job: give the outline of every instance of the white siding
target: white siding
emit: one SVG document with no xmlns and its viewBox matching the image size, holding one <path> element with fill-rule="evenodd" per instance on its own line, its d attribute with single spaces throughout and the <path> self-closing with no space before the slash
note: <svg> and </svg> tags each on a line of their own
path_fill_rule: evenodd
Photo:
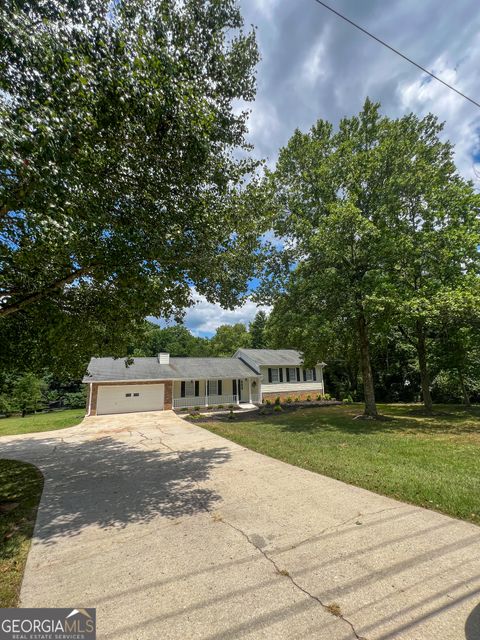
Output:
<svg viewBox="0 0 480 640">
<path fill-rule="evenodd" d="M 288 383 L 268 384 L 262 383 L 262 388 L 261 386 L 262 393 L 270 393 L 291 392 L 293 394 L 305 391 L 310 391 L 318 393 L 323 393 L 323 386 L 322 382 L 302 382 L 298 383 Z"/>
</svg>

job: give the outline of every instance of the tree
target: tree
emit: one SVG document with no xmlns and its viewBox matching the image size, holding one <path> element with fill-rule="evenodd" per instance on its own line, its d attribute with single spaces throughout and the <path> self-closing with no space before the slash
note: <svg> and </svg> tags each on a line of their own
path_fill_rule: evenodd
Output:
<svg viewBox="0 0 480 640">
<path fill-rule="evenodd" d="M 26 415 L 27 411 L 36 411 L 38 408 L 43 396 L 46 386 L 45 382 L 31 373 L 26 373 L 15 381 L 13 388 L 13 403 L 16 408 L 22 412 L 22 418 Z"/>
<path fill-rule="evenodd" d="M 219 357 L 230 357 L 240 348 L 248 348 L 250 345 L 250 336 L 245 325 L 242 323 L 237 323 L 233 325 L 222 325 L 218 327 L 215 334 L 210 341 L 212 355 Z"/>
<path fill-rule="evenodd" d="M 5 335 L 12 336 L 19 325 L 18 353 L 27 353 L 30 347 L 65 353 L 76 341 L 93 340 L 91 352 L 116 354 L 148 315 L 161 316 L 178 315 L 191 302 L 193 286 L 210 301 L 233 307 L 253 271 L 260 216 L 246 205 L 240 184 L 256 167 L 247 155 L 233 152 L 250 149 L 245 140 L 247 112 L 236 109 L 237 102 L 253 100 L 255 89 L 254 67 L 259 57 L 253 32 L 243 33 L 241 15 L 233 0 L 127 0 L 113 3 L 108 0 L 54 1 L 50 2 L 4 2 L 0 9 L 0 115 L 2 126 L 0 153 L 0 224 L 1 238 L 0 315 Z M 57 333 L 56 340 L 49 339 L 52 327 Z"/>
<path fill-rule="evenodd" d="M 280 284 L 307 317 L 299 326 L 305 331 L 298 343 L 313 343 L 319 327 L 342 327 L 355 335 L 359 348 L 366 416 L 377 416 L 371 354 L 372 336 L 390 333 L 396 326 L 415 348 L 419 364 L 425 408 L 431 410 L 428 367 L 428 328 L 435 314 L 435 304 L 448 286 L 453 290 L 466 288 L 469 274 L 478 271 L 478 226 L 479 196 L 474 193 L 471 185 L 459 177 L 453 165 L 451 144 L 439 141 L 440 126 L 431 114 L 422 120 L 411 114 L 396 120 L 381 117 L 378 106 L 367 99 L 359 116 L 341 120 L 338 132 L 334 132 L 330 123 L 319 120 L 306 135 L 297 130 L 280 154 L 276 169 L 268 178 L 267 189 L 272 191 L 276 234 L 285 239 L 285 247 L 279 256 L 273 253 L 265 279 L 268 288 L 283 274 Z M 316 322 L 309 320 L 314 313 Z"/>
<path fill-rule="evenodd" d="M 383 266 L 391 248 L 391 237 L 385 233 L 386 222 L 382 211 L 389 198 L 382 187 L 390 169 L 389 157 L 391 153 L 388 120 L 380 117 L 377 105 L 367 100 L 359 116 L 341 120 L 338 132 L 334 133 L 331 125 L 320 119 L 307 134 L 296 131 L 285 148 L 281 150 L 275 171 L 269 177 L 277 210 L 275 232 L 287 242 L 283 261 L 274 262 L 268 280 L 278 278 L 278 266 L 287 266 L 286 281 L 293 283 L 295 304 L 301 303 L 300 291 L 306 302 L 300 306 L 309 309 L 309 316 L 315 315 L 316 322 L 306 321 L 308 328 L 344 326 L 357 337 L 365 401 L 365 416 L 377 417 L 370 353 L 370 334 L 383 319 L 384 315 L 375 303 L 375 295 L 385 278 Z M 315 340 L 307 328 L 302 340 L 311 344 Z"/>
<path fill-rule="evenodd" d="M 185 326 L 178 325 L 162 328 L 149 322 L 145 322 L 145 333 L 135 344 L 132 355 L 137 356 L 155 356 L 162 351 L 167 352 L 173 357 L 186 356 L 196 357 L 201 356 L 208 356 L 211 350 L 208 339 L 193 336 Z"/>
<path fill-rule="evenodd" d="M 260 310 L 256 314 L 249 328 L 251 347 L 258 349 L 265 348 L 266 344 L 265 334 L 265 330 L 267 322 L 267 316 L 264 311 Z"/>
</svg>

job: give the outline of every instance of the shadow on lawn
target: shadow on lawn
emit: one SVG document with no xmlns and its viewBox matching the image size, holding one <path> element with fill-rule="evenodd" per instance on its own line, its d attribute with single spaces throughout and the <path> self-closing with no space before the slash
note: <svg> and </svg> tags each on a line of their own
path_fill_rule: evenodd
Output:
<svg viewBox="0 0 480 640">
<path fill-rule="evenodd" d="M 361 414 L 361 409 L 349 407 L 347 412 L 344 408 L 339 408 L 338 414 L 333 412 L 327 415 L 317 412 L 313 408 L 290 413 L 288 410 L 278 415 L 262 416 L 262 421 L 271 424 L 281 424 L 281 431 L 296 433 L 314 433 L 322 431 L 339 431 L 357 435 L 384 433 L 394 433 L 440 435 L 463 435 L 480 434 L 480 407 L 475 407 L 448 412 L 443 410 L 435 412 L 432 416 L 425 415 L 420 407 L 405 411 L 406 407 L 382 407 L 381 411 L 388 419 L 384 421 L 364 420 L 354 420 L 355 416 Z"/>
<path fill-rule="evenodd" d="M 197 484 L 207 480 L 213 468 L 229 460 L 230 454 L 226 448 L 213 448 L 182 452 L 180 457 L 175 453 L 137 448 L 109 437 L 83 442 L 68 443 L 59 439 L 25 440 L 20 443 L 2 443 L 0 457 L 26 460 L 36 465 L 45 477 L 45 485 L 34 535 L 45 543 L 54 543 L 56 538 L 77 535 L 88 526 L 123 528 L 132 523 L 147 522 L 159 515 L 170 519 L 205 512 L 221 499 L 217 493 Z"/>
</svg>

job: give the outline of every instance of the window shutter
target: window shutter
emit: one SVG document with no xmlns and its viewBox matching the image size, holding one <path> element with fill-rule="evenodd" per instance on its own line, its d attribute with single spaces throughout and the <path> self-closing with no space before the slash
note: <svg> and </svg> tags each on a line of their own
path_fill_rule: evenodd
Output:
<svg viewBox="0 0 480 640">
<path fill-rule="evenodd" d="M 307 370 L 303 369 L 303 381 L 306 381 L 306 371 Z"/>
<path fill-rule="evenodd" d="M 218 395 L 222 395 L 222 380 L 218 380 Z"/>
<path fill-rule="evenodd" d="M 237 395 L 237 381 L 235 378 L 232 382 L 233 384 L 233 395 Z"/>
<path fill-rule="evenodd" d="M 272 372 L 271 368 L 268 368 L 268 382 L 271 383 L 272 381 Z"/>
<path fill-rule="evenodd" d="M 289 382 L 290 382 L 290 377 L 289 372 L 290 374 L 290 370 L 287 366 L 286 371 L 286 381 Z"/>
<path fill-rule="evenodd" d="M 280 367 L 279 370 L 279 378 L 280 382 L 283 382 L 283 367 Z"/>
<path fill-rule="evenodd" d="M 198 397 L 199 395 L 199 381 L 197 381 L 199 380 L 195 381 L 195 396 Z"/>
<path fill-rule="evenodd" d="M 301 378 L 300 377 L 300 368 L 298 368 L 296 369 L 297 375 L 297 382 L 300 382 Z"/>
<path fill-rule="evenodd" d="M 185 396 L 185 381 L 182 381 L 181 384 L 181 397 L 184 398 Z"/>
<path fill-rule="evenodd" d="M 313 373 L 313 380 L 316 381 L 317 379 L 316 373 L 316 369 L 315 367 L 312 369 Z"/>
</svg>

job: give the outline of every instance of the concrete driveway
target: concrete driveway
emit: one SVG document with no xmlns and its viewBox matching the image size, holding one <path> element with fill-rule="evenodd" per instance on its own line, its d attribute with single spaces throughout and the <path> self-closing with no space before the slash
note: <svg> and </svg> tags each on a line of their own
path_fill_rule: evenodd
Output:
<svg viewBox="0 0 480 640">
<path fill-rule="evenodd" d="M 259 455 L 183 421 L 170 411 L 89 418 L 80 425 L 66 430 L 0 439 L 0 455 L 34 462 L 47 478 L 21 593 L 21 606 L 96 607 L 99 639 L 189 639 L 230 640 L 236 638 L 347 640 L 355 639 L 480 640 L 480 528 L 395 501 Z"/>
</svg>

